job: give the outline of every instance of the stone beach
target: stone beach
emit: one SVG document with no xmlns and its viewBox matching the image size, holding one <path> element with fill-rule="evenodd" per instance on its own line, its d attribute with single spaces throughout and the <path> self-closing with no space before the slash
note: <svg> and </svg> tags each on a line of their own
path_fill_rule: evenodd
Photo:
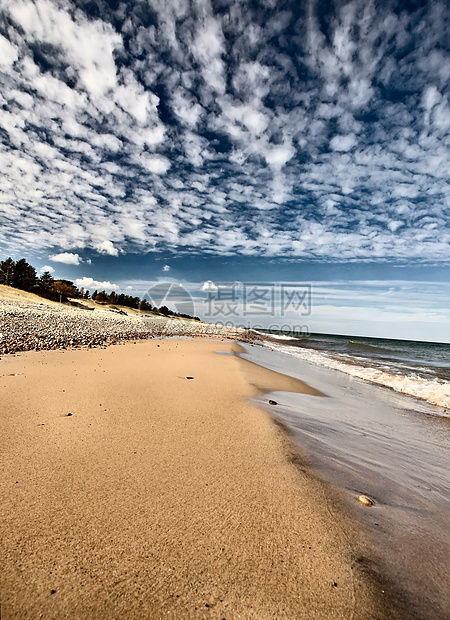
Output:
<svg viewBox="0 0 450 620">
<path fill-rule="evenodd" d="M 68 348 L 106 346 L 126 341 L 175 336 L 180 337 L 204 337 L 247 341 L 260 339 L 259 335 L 248 330 L 176 318 L 147 315 L 124 315 L 109 309 L 98 309 L 92 310 L 60 305 L 38 304 L 26 301 L 0 300 L 0 354 L 16 353 L 20 351 L 62 349 Z"/>
</svg>

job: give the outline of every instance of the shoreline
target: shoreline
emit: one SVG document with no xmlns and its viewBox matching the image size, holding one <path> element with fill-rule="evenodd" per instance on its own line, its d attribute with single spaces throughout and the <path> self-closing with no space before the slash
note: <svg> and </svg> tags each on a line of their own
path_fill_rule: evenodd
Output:
<svg viewBox="0 0 450 620">
<path fill-rule="evenodd" d="M 277 351 L 286 353 L 297 359 L 313 363 L 315 365 L 345 373 L 354 378 L 383 388 L 410 399 L 432 415 L 440 415 L 444 417 L 450 417 L 450 379 L 449 370 L 445 365 L 441 368 L 435 363 L 426 364 L 423 359 L 397 359 L 366 356 L 362 357 L 353 351 L 339 352 L 324 348 L 305 346 L 300 339 L 277 339 L 270 337 L 262 341 L 270 347 Z M 450 352 L 450 345 L 445 343 L 424 343 L 418 342 L 418 344 L 446 347 Z M 333 334 L 329 338 L 337 338 Z M 429 374 L 438 371 L 438 374 Z M 319 334 L 325 337 L 329 335 Z"/>
<path fill-rule="evenodd" d="M 35 617 L 38 612 L 49 618 L 179 617 L 184 618 L 405 618 L 402 596 L 390 589 L 380 568 L 370 560 L 371 549 L 362 531 L 331 487 L 318 478 L 280 424 L 275 424 L 273 417 L 247 401 L 262 391 L 291 388 L 305 393 L 306 385 L 230 355 L 216 355 L 214 351 L 231 352 L 235 344 L 175 339 L 143 342 L 102 349 L 23 353 L 0 362 L 8 372 L 0 380 L 3 409 L 3 540 L 2 610 L 6 618 Z"/>
</svg>

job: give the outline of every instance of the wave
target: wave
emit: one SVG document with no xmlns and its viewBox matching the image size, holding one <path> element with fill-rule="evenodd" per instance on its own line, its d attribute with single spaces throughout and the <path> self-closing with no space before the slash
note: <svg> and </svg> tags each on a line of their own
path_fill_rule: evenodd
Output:
<svg viewBox="0 0 450 620">
<path fill-rule="evenodd" d="M 272 338 L 279 340 L 295 340 L 298 339 L 294 336 L 288 336 L 279 334 L 275 334 L 271 333 L 270 334 L 257 331 L 257 330 L 253 329 L 252 331 L 264 337 L 265 338 L 269 337 Z"/>
<path fill-rule="evenodd" d="M 365 352 L 378 354 L 378 355 L 382 354 L 386 354 L 392 357 L 392 348 L 388 349 L 378 346 L 360 342 L 350 341 L 346 345 L 348 349 L 363 353 Z"/>
<path fill-rule="evenodd" d="M 367 365 L 368 359 L 366 358 L 363 365 L 356 363 L 348 358 L 344 361 L 312 349 L 302 349 L 266 341 L 270 347 L 306 361 L 340 371 L 363 380 L 393 389 L 398 392 L 424 400 L 436 406 L 444 408 L 450 408 L 450 382 L 440 378 L 420 376 L 417 372 L 397 372 L 389 367 L 377 368 Z"/>
</svg>

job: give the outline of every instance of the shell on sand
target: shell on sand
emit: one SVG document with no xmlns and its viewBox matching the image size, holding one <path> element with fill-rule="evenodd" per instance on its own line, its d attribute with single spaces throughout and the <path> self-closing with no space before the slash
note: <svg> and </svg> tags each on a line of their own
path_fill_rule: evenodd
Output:
<svg viewBox="0 0 450 620">
<path fill-rule="evenodd" d="M 358 501 L 362 504 L 366 506 L 373 506 L 375 502 L 368 497 L 364 495 L 360 495 L 358 498 Z"/>
</svg>

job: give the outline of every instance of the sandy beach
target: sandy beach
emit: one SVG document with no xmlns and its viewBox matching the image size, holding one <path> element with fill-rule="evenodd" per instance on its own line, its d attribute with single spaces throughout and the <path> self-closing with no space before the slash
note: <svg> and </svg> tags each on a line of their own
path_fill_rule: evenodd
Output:
<svg viewBox="0 0 450 620">
<path fill-rule="evenodd" d="M 157 339 L 103 348 L 62 351 L 32 351 L 0 359 L 1 445 L 1 618 L 91 619 L 152 618 L 278 619 L 283 618 L 405 618 L 401 598 L 384 583 L 381 569 L 371 562 L 369 544 L 335 493 L 315 476 L 282 427 L 270 415 L 251 404 L 247 399 L 272 389 L 305 392 L 324 399 L 324 395 L 300 381 L 260 367 L 231 355 L 236 343 L 199 340 Z"/>
</svg>

